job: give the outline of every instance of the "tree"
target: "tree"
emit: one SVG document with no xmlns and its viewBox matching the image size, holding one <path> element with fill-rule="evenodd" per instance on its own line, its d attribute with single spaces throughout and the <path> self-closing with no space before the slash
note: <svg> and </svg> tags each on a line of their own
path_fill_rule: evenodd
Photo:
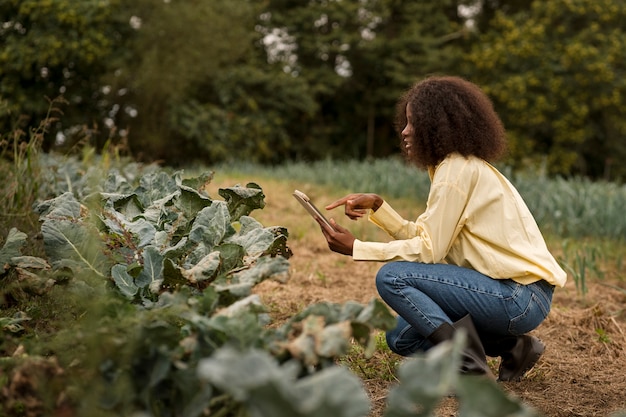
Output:
<svg viewBox="0 0 626 417">
<path fill-rule="evenodd" d="M 498 13 L 510 16 L 520 12 L 526 11 L 530 8 L 532 3 L 527 0 L 475 0 L 469 3 L 464 0 L 459 0 L 459 7 L 463 8 L 465 12 L 472 21 L 472 26 L 479 32 L 484 32 L 490 29 L 492 21 Z"/>
<path fill-rule="evenodd" d="M 480 37 L 473 50 L 467 57 L 465 71 L 475 81 L 483 85 L 492 98 L 509 131 L 511 140 L 511 162 L 521 166 L 546 154 L 550 173 L 577 174 L 609 178 L 626 177 L 626 166 L 614 162 L 626 157 L 626 76 L 626 34 L 623 23 L 626 18 L 626 4 L 620 0 L 555 0 L 550 2 L 534 1 L 530 10 L 513 15 L 496 14 L 491 29 Z"/>
<path fill-rule="evenodd" d="M 333 1 L 317 0 L 306 2 L 283 0 L 270 0 L 261 24 L 269 39 L 276 41 L 269 45 L 270 58 L 283 62 L 286 71 L 306 81 L 320 109 L 306 140 L 311 142 L 310 149 L 339 156 L 357 157 L 383 155 L 395 149 L 395 136 L 392 129 L 392 117 L 397 99 L 411 84 L 428 73 L 449 69 L 454 57 L 449 41 L 460 35 L 462 29 L 458 23 L 448 18 L 453 3 L 449 1 L 419 2 L 390 0 L 372 1 Z"/>
<path fill-rule="evenodd" d="M 206 144 L 199 144 L 188 140 L 190 136 L 184 132 L 185 126 L 177 126 L 182 107 L 194 102 L 199 92 L 207 92 L 202 87 L 233 66 L 241 64 L 252 48 L 254 40 L 255 7 L 248 1 L 214 0 L 210 1 L 190 0 L 177 2 L 144 0 L 139 0 L 127 7 L 135 22 L 136 34 L 129 41 L 126 55 L 120 64 L 118 72 L 111 80 L 118 90 L 124 88 L 128 90 L 123 106 L 128 111 L 119 113 L 116 121 L 121 127 L 130 127 L 130 141 L 133 152 L 144 159 L 159 159 L 173 162 L 185 160 L 188 155 L 197 155 L 196 151 L 206 148 Z M 206 103 L 209 97 L 199 97 L 201 103 Z"/>
<path fill-rule="evenodd" d="M 310 152 L 299 138 L 308 136 L 303 121 L 312 117 L 317 107 L 303 81 L 267 64 L 252 65 L 252 61 L 218 73 L 214 77 L 196 85 L 196 92 L 188 96 L 185 101 L 172 110 L 171 126 L 177 136 L 194 146 L 196 151 L 187 155 L 187 161 L 201 157 L 204 163 L 223 162 L 231 160 L 246 160 L 261 163 L 277 163 Z"/>
<path fill-rule="evenodd" d="M 452 44 L 464 34 L 461 20 L 455 15 L 455 1 L 417 2 L 390 0 L 313 1 L 306 3 L 283 0 L 254 1 L 248 0 L 119 1 L 73 0 L 6 0 L 0 3 L 2 44 L 0 93 L 11 109 L 11 116 L 1 119 L 5 130 L 18 115 L 27 114 L 33 119 L 43 117 L 48 104 L 44 98 L 62 94 L 69 100 L 59 126 L 71 143 L 87 134 L 98 148 L 115 133 L 128 139 L 131 152 L 141 160 L 161 160 L 170 164 L 187 163 L 197 159 L 211 164 L 235 154 L 240 158 L 273 163 L 289 158 L 302 158 L 383 156 L 395 150 L 396 139 L 391 125 L 396 98 L 411 84 L 430 72 L 445 72 L 458 57 Z"/>
<path fill-rule="evenodd" d="M 108 71 L 108 64 L 117 50 L 119 43 L 130 29 L 128 22 L 120 12 L 120 0 L 111 0 L 106 2 L 87 0 L 83 1 L 55 0 L 40 1 L 34 0 L 3 0 L 0 5 L 0 98 L 4 103 L 5 112 L 0 115 L 0 132 L 4 133 L 15 128 L 23 128 L 29 123 L 38 124 L 45 116 L 51 99 L 63 95 L 68 101 L 62 121 L 67 125 L 99 123 L 109 109 L 102 103 L 101 76 Z"/>
</svg>

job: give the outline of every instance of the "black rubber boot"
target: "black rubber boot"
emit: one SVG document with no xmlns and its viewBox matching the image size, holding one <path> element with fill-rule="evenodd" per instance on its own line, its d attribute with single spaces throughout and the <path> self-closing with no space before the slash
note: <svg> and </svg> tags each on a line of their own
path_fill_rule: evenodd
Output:
<svg viewBox="0 0 626 417">
<path fill-rule="evenodd" d="M 545 350 L 545 345 L 536 337 L 529 335 L 523 335 L 519 336 L 507 336 L 500 338 L 488 338 L 483 342 L 487 355 L 494 357 L 501 357 L 498 379 L 500 381 L 519 381 L 527 371 L 531 369 L 537 362 Z"/>
<path fill-rule="evenodd" d="M 463 351 L 461 369 L 461 373 L 473 375 L 485 375 L 495 379 L 486 361 L 486 354 L 470 315 L 467 315 L 453 324 L 445 323 L 438 327 L 427 339 L 435 345 L 447 340 L 451 340 L 458 329 L 464 329 L 466 333 L 466 347 Z"/>
</svg>

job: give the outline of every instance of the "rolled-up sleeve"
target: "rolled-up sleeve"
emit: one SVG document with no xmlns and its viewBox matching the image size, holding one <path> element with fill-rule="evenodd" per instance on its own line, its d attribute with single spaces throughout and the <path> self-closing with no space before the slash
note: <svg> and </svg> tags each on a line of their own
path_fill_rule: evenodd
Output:
<svg viewBox="0 0 626 417">
<path fill-rule="evenodd" d="M 376 212 L 369 213 L 369 220 L 388 233 L 393 240 L 386 242 L 365 242 L 358 240 L 354 241 L 353 254 L 353 260 L 387 261 L 396 260 L 418 261 L 428 263 L 435 263 L 443 261 L 462 226 L 464 209 L 466 205 L 467 194 L 462 191 L 457 185 L 446 182 L 446 176 L 444 171 L 440 176 L 444 180 L 438 181 L 436 176 L 431 187 L 426 211 L 413 222 L 404 219 L 385 201 Z"/>
</svg>

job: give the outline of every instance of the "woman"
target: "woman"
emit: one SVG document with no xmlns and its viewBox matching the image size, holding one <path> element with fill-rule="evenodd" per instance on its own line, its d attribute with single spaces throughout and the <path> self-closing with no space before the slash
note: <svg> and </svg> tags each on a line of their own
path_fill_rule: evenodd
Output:
<svg viewBox="0 0 626 417">
<path fill-rule="evenodd" d="M 438 76 L 427 78 L 413 86 L 399 101 L 396 126 L 402 140 L 402 149 L 408 161 L 429 172 L 431 183 L 426 210 L 414 221 L 405 220 L 381 197 L 375 194 L 351 194 L 328 205 L 327 210 L 345 205 L 345 213 L 352 221 L 365 216 L 395 239 L 388 242 L 363 242 L 332 220 L 335 231 L 320 224 L 330 249 L 358 260 L 387 262 L 377 274 L 376 283 L 380 297 L 398 314 L 397 327 L 387 333 L 387 343 L 394 352 L 407 356 L 452 338 L 457 329 L 463 328 L 468 336 L 460 372 L 491 375 L 485 356 L 501 357 L 498 379 L 502 381 L 518 380 L 537 362 L 545 347 L 541 340 L 527 334 L 541 323 L 549 313 L 554 287 L 566 284 L 566 274 L 549 252 L 539 229 L 529 210 L 512 184 L 490 164 L 506 152 L 505 130 L 489 99 L 476 85 L 458 77 Z"/>
</svg>

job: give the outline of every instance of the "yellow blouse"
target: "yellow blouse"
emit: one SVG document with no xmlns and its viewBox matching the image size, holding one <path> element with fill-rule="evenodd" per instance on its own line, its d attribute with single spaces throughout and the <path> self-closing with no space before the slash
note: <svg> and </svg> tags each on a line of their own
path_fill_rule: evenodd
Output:
<svg viewBox="0 0 626 417">
<path fill-rule="evenodd" d="M 564 286 L 567 278 L 566 274 L 551 254 L 532 215 L 516 189 L 497 169 L 482 159 L 451 154 L 430 172 L 431 186 L 426 209 L 415 221 L 405 220 L 385 201 L 376 212 L 369 212 L 368 219 L 387 232 L 394 240 L 387 242 L 365 242 L 357 239 L 354 243 L 353 260 L 383 261 L 403 260 L 427 263 L 448 263 L 476 270 L 495 279 L 512 279 L 525 285 L 543 279 L 556 286 Z"/>
</svg>

